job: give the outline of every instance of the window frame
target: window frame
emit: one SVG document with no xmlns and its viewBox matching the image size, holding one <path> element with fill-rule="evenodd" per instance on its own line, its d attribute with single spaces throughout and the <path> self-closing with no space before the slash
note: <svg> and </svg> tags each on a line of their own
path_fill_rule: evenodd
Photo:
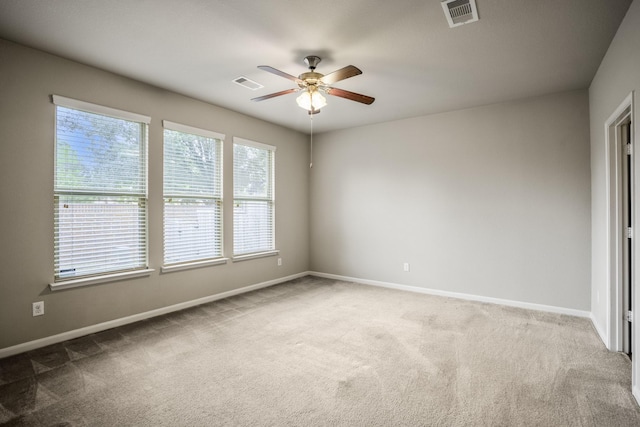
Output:
<svg viewBox="0 0 640 427">
<path fill-rule="evenodd" d="M 234 237 L 232 250 L 233 256 L 232 261 L 235 262 L 277 255 L 279 254 L 276 244 L 276 191 L 275 187 L 276 163 L 276 146 L 266 144 L 243 138 L 233 137 L 233 174 L 234 178 L 233 193 L 233 233 Z M 237 222 L 235 212 L 236 205 L 238 201 L 253 201 L 266 202 L 270 208 L 271 212 L 271 247 L 251 252 L 236 252 L 236 240 L 235 238 Z M 236 145 L 240 145 L 270 151 L 270 158 L 269 189 L 270 197 L 255 197 L 237 196 L 235 186 L 235 149 Z"/>
<path fill-rule="evenodd" d="M 224 142 L 226 135 L 221 133 L 165 120 L 163 120 L 163 192 L 162 197 L 163 215 L 163 265 L 160 271 L 164 273 L 211 266 L 225 264 L 228 259 L 224 257 L 224 154 Z M 198 199 L 206 199 L 213 200 L 219 207 L 220 216 L 218 229 L 216 231 L 219 238 L 219 243 L 220 255 L 210 258 L 200 258 L 168 263 L 166 250 L 167 246 L 166 223 L 167 218 L 166 207 L 166 199 L 175 197 Z M 219 196 L 199 196 L 179 194 L 167 194 L 165 182 L 166 174 L 166 130 L 200 137 L 213 139 L 218 146 L 217 151 L 219 155 L 218 162 Z"/>
<path fill-rule="evenodd" d="M 52 94 L 51 98 L 54 105 L 54 189 L 54 211 L 56 211 L 55 203 L 62 196 L 85 196 L 106 197 L 113 196 L 138 198 L 144 206 L 142 225 L 144 229 L 142 233 L 138 233 L 138 248 L 142 250 L 141 257 L 144 261 L 139 266 L 132 268 L 115 269 L 95 273 L 76 276 L 62 277 L 56 271 L 59 267 L 56 260 L 58 256 L 58 244 L 57 231 L 60 226 L 57 212 L 54 218 L 54 280 L 48 285 L 52 291 L 90 285 L 124 279 L 147 276 L 155 270 L 149 268 L 149 236 L 148 217 L 149 213 L 148 192 L 148 171 L 149 167 L 148 156 L 150 117 L 143 115 L 87 102 Z M 140 125 L 140 157 L 140 165 L 143 169 L 140 178 L 142 191 L 134 192 L 115 191 L 102 192 L 77 189 L 65 189 L 61 190 L 57 188 L 58 162 L 57 148 L 59 143 L 58 115 L 59 107 L 136 123 Z"/>
</svg>

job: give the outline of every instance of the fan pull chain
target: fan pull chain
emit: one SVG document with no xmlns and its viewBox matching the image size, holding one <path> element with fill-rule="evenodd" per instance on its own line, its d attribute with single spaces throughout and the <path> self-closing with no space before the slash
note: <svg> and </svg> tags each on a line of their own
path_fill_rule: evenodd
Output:
<svg viewBox="0 0 640 427">
<path fill-rule="evenodd" d="M 308 167 L 312 168 L 313 166 L 313 114 L 310 114 L 310 161 L 310 166 Z"/>
</svg>

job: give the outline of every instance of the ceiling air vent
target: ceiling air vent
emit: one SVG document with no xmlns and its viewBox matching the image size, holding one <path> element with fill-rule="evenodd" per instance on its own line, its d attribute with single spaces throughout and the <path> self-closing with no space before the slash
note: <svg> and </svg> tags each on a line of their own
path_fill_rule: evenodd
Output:
<svg viewBox="0 0 640 427">
<path fill-rule="evenodd" d="M 451 28 L 465 24 L 477 21 L 478 17 L 477 8 L 474 0 L 443 0 L 441 4 L 448 22 Z"/>
<path fill-rule="evenodd" d="M 251 90 L 256 90 L 264 87 L 264 86 L 243 76 L 242 76 L 233 80 L 234 84 L 235 83 Z"/>
</svg>

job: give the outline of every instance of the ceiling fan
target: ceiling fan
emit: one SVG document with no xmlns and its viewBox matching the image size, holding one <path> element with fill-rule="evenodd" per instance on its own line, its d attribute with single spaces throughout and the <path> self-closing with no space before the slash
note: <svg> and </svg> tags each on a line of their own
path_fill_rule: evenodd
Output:
<svg viewBox="0 0 640 427">
<path fill-rule="evenodd" d="M 353 65 L 349 65 L 345 67 L 326 75 L 315 72 L 317 65 L 321 62 L 321 58 L 317 56 L 306 56 L 304 60 L 310 71 L 301 74 L 297 77 L 265 65 L 258 66 L 258 68 L 276 75 L 286 78 L 295 82 L 298 87 L 258 97 L 252 99 L 252 101 L 261 101 L 288 94 L 298 92 L 303 92 L 296 100 L 299 106 L 307 110 L 311 116 L 320 112 L 319 110 L 326 105 L 326 99 L 322 96 L 321 92 L 326 94 L 343 98 L 369 105 L 373 103 L 375 98 L 341 89 L 328 86 L 334 83 L 363 73 L 362 71 Z"/>
</svg>

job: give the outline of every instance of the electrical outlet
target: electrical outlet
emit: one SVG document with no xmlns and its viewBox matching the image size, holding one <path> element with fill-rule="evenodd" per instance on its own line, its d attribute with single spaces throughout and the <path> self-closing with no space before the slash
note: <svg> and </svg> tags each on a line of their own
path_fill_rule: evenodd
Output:
<svg viewBox="0 0 640 427">
<path fill-rule="evenodd" d="M 277 260 L 277 264 L 278 266 L 282 266 L 282 258 L 278 258 Z"/>
<path fill-rule="evenodd" d="M 410 270 L 410 264 L 407 262 L 406 261 L 403 265 L 403 268 L 404 272 L 409 272 Z"/>
<path fill-rule="evenodd" d="M 36 302 L 32 303 L 32 314 L 34 317 L 44 315 L 44 301 L 38 301 L 40 302 Z"/>
</svg>

